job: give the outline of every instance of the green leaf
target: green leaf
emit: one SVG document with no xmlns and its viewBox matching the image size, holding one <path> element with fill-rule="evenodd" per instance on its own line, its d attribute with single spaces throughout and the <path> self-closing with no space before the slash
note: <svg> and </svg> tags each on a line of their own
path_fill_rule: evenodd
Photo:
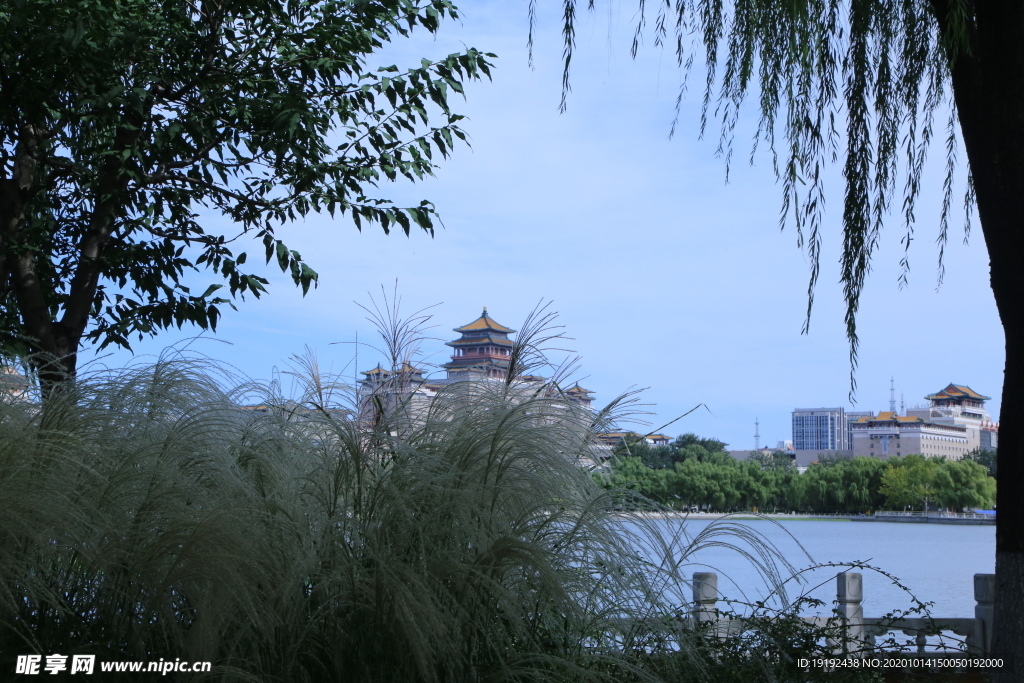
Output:
<svg viewBox="0 0 1024 683">
<path fill-rule="evenodd" d="M 225 285 L 219 284 L 213 284 L 209 286 L 199 298 L 204 299 L 208 298 L 212 293 L 222 288 Z"/>
<path fill-rule="evenodd" d="M 357 230 L 366 222 L 380 222 L 385 230 L 431 223 L 419 210 L 364 200 L 382 179 L 419 178 L 430 172 L 432 129 L 428 117 L 445 90 L 472 78 L 465 72 L 442 74 L 428 58 L 408 69 L 368 66 L 388 43 L 418 25 L 433 28 L 455 9 L 441 0 L 356 3 L 261 0 L 257 3 L 216 3 L 216 11 L 200 12 L 190 3 L 19 0 L 0 9 L 5 30 L 0 46 L 3 81 L 0 133 L 4 150 L 22 149 L 27 122 L 48 132 L 32 142 L 46 165 L 36 182 L 48 184 L 30 197 L 13 232 L 27 236 L 25 241 L 0 240 L 0 282 L 10 281 L 10 268 L 30 245 L 43 288 L 46 316 L 28 316 L 10 292 L 0 302 L 0 346 L 21 349 L 15 339 L 55 339 L 49 326 L 86 301 L 85 326 L 71 331 L 73 346 L 82 341 L 126 346 L 131 335 L 148 336 L 172 326 L 213 326 L 220 315 L 217 308 L 204 308 L 225 285 L 231 298 L 266 292 L 262 276 L 238 272 L 246 263 L 246 250 L 234 257 L 227 245 L 236 240 L 262 240 L 267 265 L 274 259 L 305 293 L 319 278 L 274 233 L 311 211 L 349 214 Z M 80 247 L 101 226 L 101 259 L 90 260 L 79 278 Z M 189 293 L 190 270 L 219 277 L 199 298 Z M 450 153 L 452 134 L 441 132 L 445 153 Z M 39 342 L 31 351 L 56 351 Z"/>
</svg>

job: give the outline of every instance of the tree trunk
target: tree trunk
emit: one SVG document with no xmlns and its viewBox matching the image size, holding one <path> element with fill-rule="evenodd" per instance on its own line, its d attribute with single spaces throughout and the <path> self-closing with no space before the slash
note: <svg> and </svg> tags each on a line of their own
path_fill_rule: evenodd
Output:
<svg viewBox="0 0 1024 683">
<path fill-rule="evenodd" d="M 77 369 L 77 351 L 81 341 L 81 335 L 70 335 L 59 331 L 55 336 L 53 349 L 31 359 L 32 366 L 36 370 L 39 381 L 40 389 L 44 403 L 57 391 L 75 377 Z M 54 327 L 61 327 L 58 322 Z"/>
<path fill-rule="evenodd" d="M 23 243 L 31 240 L 27 233 L 27 206 L 33 196 L 44 189 L 40 184 L 38 161 L 44 153 L 41 141 L 48 133 L 40 127 L 26 124 L 22 126 L 14 158 L 14 172 L 10 178 L 0 178 L 0 301 L 6 301 L 12 291 L 22 320 L 22 342 L 26 343 L 31 353 L 30 363 L 38 373 L 44 400 L 76 373 L 77 352 L 88 317 L 79 315 L 70 326 L 66 321 L 54 321 L 46 291 L 38 275 L 37 252 L 24 248 Z M 80 287 L 90 303 L 95 290 L 94 277 L 91 289 Z"/>
<path fill-rule="evenodd" d="M 1024 482 L 1024 281 L 1024 2 L 975 2 L 975 23 L 970 32 L 970 53 L 957 57 L 953 67 L 954 93 L 975 188 L 981 225 L 990 258 L 991 284 L 1005 335 L 1006 362 L 1001 406 L 997 465 L 996 594 L 993 651 L 1015 665 L 1015 673 L 998 674 L 995 681 L 1024 680 L 1024 498 L 1020 490 Z"/>
<path fill-rule="evenodd" d="M 78 257 L 62 307 L 62 317 L 57 321 L 52 312 L 54 291 L 49 291 L 38 275 L 39 258 L 49 258 L 49 254 L 24 248 L 21 243 L 30 242 L 27 207 L 34 194 L 47 191 L 54 178 L 42 180 L 37 160 L 44 155 L 43 140 L 51 135 L 40 126 L 24 125 L 21 130 L 14 161 L 14 176 L 0 179 L 0 301 L 6 300 L 9 287 L 13 292 L 22 321 L 22 332 L 33 356 L 30 361 L 38 373 L 44 401 L 56 390 L 75 376 L 78 350 L 91 317 L 101 271 L 99 259 L 114 230 L 116 214 L 129 184 L 122 167 L 122 154 L 112 154 L 107 157 L 97 181 L 94 207 L 89 216 L 88 225 L 77 246 Z M 143 122 L 141 112 L 130 110 L 125 113 L 125 122 L 117 131 L 113 144 L 115 150 L 131 150 L 138 140 Z"/>
</svg>

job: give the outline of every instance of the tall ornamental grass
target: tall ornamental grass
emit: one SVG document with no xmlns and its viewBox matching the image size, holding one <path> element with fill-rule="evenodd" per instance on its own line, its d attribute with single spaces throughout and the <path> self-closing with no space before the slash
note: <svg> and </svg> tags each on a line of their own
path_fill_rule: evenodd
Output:
<svg viewBox="0 0 1024 683">
<path fill-rule="evenodd" d="M 693 548 L 677 539 L 656 537 L 657 525 L 638 519 L 622 524 L 623 494 L 603 491 L 579 463 L 615 411 L 593 413 L 568 402 L 553 383 L 486 382 L 454 384 L 428 400 L 407 398 L 401 371 L 372 394 L 359 395 L 321 375 L 311 360 L 296 375 L 299 389 L 286 398 L 278 385 L 232 384 L 218 366 L 177 356 L 148 365 L 80 377 L 41 405 L 6 395 L 0 399 L 0 666 L 13 672 L 13 654 L 96 654 L 98 660 L 209 660 L 212 681 L 538 681 L 647 680 L 669 675 L 672 653 L 686 650 L 686 588 L 678 564 Z M 674 561 L 657 567 L 640 548 L 662 548 Z M 521 344 L 512 365 L 541 357 Z M 687 671 L 696 672 L 708 662 L 695 654 L 685 658 Z"/>
</svg>

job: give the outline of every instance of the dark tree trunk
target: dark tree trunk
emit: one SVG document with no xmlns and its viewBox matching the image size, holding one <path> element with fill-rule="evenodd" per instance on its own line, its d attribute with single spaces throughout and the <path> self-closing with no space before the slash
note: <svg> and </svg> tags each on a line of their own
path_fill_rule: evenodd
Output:
<svg viewBox="0 0 1024 683">
<path fill-rule="evenodd" d="M 14 174 L 9 178 L 0 178 L 0 301 L 6 301 L 12 292 L 22 318 L 22 342 L 26 343 L 33 355 L 30 360 L 39 377 L 44 399 L 75 375 L 78 349 L 85 329 L 85 320 L 75 320 L 71 327 L 64 321 L 54 321 L 45 290 L 37 274 L 37 253 L 23 246 L 24 242 L 31 241 L 26 232 L 27 222 L 26 207 L 33 196 L 41 190 L 37 160 L 43 155 L 40 141 L 47 133 L 33 125 L 22 125 L 14 159 Z M 95 286 L 86 293 L 91 299 Z"/>
<path fill-rule="evenodd" d="M 997 466 L 996 590 L 994 652 L 1015 661 L 1016 674 L 998 676 L 996 680 L 1024 680 L 1024 495 L 1020 494 L 1024 481 L 1024 285 L 1024 3 L 1018 1 L 990 2 L 979 0 L 975 5 L 975 23 L 970 29 L 970 53 L 956 58 L 953 69 L 954 93 L 976 193 L 981 225 L 990 258 L 991 283 L 1005 335 L 1006 362 L 1001 406 Z"/>
<path fill-rule="evenodd" d="M 81 341 L 81 334 L 73 335 L 62 333 L 60 323 L 53 325 L 58 328 L 52 349 L 31 358 L 32 364 L 37 374 L 43 401 L 46 402 L 52 395 L 76 376 L 77 366 L 77 351 Z"/>
<path fill-rule="evenodd" d="M 21 317 L 23 340 L 34 354 L 30 361 L 38 373 L 44 400 L 60 387 L 75 377 L 78 351 L 90 319 L 101 272 L 99 259 L 114 230 L 115 218 L 128 185 L 121 164 L 122 155 L 114 154 L 108 156 L 98 177 L 94 206 L 89 217 L 88 227 L 77 245 L 78 257 L 59 321 L 52 314 L 52 295 L 38 275 L 38 258 L 48 258 L 47 254 L 23 248 L 20 243 L 30 242 L 27 207 L 33 195 L 47 190 L 54 178 L 42 179 L 38 170 L 38 160 L 43 154 L 43 141 L 51 134 L 40 127 L 25 124 L 21 130 L 14 161 L 15 172 L 11 178 L 0 178 L 0 301 L 5 300 L 12 291 Z M 117 150 L 131 150 L 140 136 L 143 120 L 141 112 L 129 111 L 125 115 L 126 122 L 116 133 L 112 146 Z"/>
</svg>

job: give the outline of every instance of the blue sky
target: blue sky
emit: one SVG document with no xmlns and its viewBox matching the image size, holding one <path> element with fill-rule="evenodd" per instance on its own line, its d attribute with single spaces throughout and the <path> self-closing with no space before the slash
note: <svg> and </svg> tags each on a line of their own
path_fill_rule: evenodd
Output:
<svg viewBox="0 0 1024 683">
<path fill-rule="evenodd" d="M 308 345 L 316 351 L 322 365 L 352 376 L 352 345 L 342 343 L 370 339 L 373 329 L 356 303 L 397 283 L 407 312 L 433 305 L 433 337 L 452 339 L 451 329 L 475 319 L 484 305 L 498 321 L 515 329 L 539 300 L 552 300 L 582 362 L 581 382 L 603 402 L 628 389 L 645 387 L 654 428 L 703 403 L 707 406 L 664 430 L 673 435 L 689 431 L 727 441 L 732 448 L 752 448 L 755 417 L 760 423 L 761 444 L 790 438 L 790 413 L 795 407 L 844 406 L 848 409 L 888 410 L 890 376 L 909 407 L 953 381 L 993 397 L 989 412 L 997 416 L 1004 358 L 1002 332 L 988 283 L 988 262 L 977 221 L 968 247 L 959 228 L 950 233 L 944 284 L 936 292 L 937 224 L 942 175 L 942 146 L 934 148 L 910 257 L 910 287 L 898 289 L 903 228 L 899 215 L 889 219 L 861 303 L 857 406 L 848 403 L 849 367 L 838 273 L 843 180 L 835 168 L 829 179 L 822 268 L 809 335 L 802 335 L 809 265 L 792 229 L 778 230 L 780 195 L 767 153 L 746 164 L 755 112 L 746 112 L 728 185 L 722 160 L 716 157 L 717 129 L 698 139 L 701 73 L 695 71 L 675 139 L 668 138 L 680 76 L 672 56 L 648 44 L 634 62 L 628 53 L 633 5 L 628 2 L 582 17 L 568 111 L 559 115 L 561 51 L 557 2 L 541 6 L 534 69 L 527 66 L 527 3 L 479 2 L 465 5 L 462 23 L 450 22 L 436 39 L 425 35 L 394 44 L 378 62 L 412 64 L 470 46 L 499 54 L 493 82 L 474 83 L 457 109 L 471 138 L 424 183 L 380 186 L 379 194 L 405 203 L 434 200 L 445 224 L 436 234 L 384 235 L 375 227 L 358 232 L 349 221 L 314 215 L 278 233 L 321 274 L 320 286 L 303 298 L 286 277 L 270 268 L 271 294 L 227 312 L 213 338 L 231 343 L 195 342 L 191 348 L 230 363 L 253 378 L 265 379 Z M 134 347 L 142 356 L 197 333 L 170 332 Z M 438 340 L 424 346 L 429 361 L 443 364 L 451 351 Z M 101 362 L 112 366 L 129 361 L 128 353 L 105 353 Z M 361 350 L 360 370 L 369 369 L 378 359 Z"/>
</svg>

